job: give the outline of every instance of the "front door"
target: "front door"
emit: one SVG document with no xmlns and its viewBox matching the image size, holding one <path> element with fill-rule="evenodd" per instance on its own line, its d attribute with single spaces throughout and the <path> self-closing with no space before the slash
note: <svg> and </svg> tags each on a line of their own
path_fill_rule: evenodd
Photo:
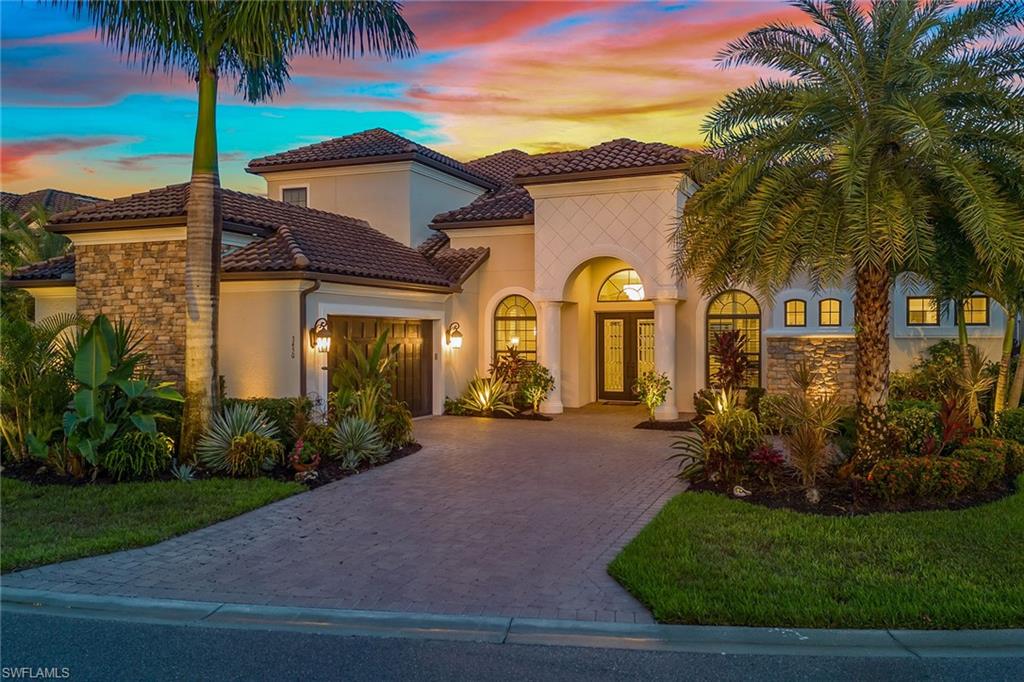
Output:
<svg viewBox="0 0 1024 682">
<path fill-rule="evenodd" d="M 597 396 L 599 400 L 637 400 L 632 390 L 633 383 L 639 375 L 654 368 L 654 327 L 653 312 L 629 312 L 625 313 L 597 313 Z"/>
</svg>

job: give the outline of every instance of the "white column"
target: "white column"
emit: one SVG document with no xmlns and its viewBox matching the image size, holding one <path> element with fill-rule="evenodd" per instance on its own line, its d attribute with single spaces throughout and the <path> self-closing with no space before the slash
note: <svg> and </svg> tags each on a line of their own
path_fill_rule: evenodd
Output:
<svg viewBox="0 0 1024 682">
<path fill-rule="evenodd" d="M 666 401 L 655 410 L 655 417 L 660 420 L 674 420 L 678 418 L 678 412 L 675 394 L 677 386 L 676 359 L 676 309 L 679 299 L 655 299 L 654 304 L 655 309 L 654 320 L 655 324 L 654 357 L 655 371 L 665 373 L 671 381 L 671 387 L 666 397 Z"/>
<path fill-rule="evenodd" d="M 555 387 L 541 406 L 541 412 L 545 414 L 559 414 L 563 412 L 563 406 L 561 398 L 562 379 L 561 370 L 561 301 L 540 301 L 540 325 L 538 331 L 539 336 L 538 361 L 550 371 L 555 381 Z"/>
</svg>

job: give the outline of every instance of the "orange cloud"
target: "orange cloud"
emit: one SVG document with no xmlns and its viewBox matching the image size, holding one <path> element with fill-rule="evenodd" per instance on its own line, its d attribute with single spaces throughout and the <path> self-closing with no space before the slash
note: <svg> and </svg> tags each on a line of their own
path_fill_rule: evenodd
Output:
<svg viewBox="0 0 1024 682">
<path fill-rule="evenodd" d="M 55 137 L 5 143 L 0 148 L 0 171 L 5 181 L 19 180 L 28 177 L 30 170 L 25 166 L 31 163 L 38 157 L 65 153 L 109 145 L 121 142 L 122 138 L 113 136 L 75 137 Z"/>
</svg>

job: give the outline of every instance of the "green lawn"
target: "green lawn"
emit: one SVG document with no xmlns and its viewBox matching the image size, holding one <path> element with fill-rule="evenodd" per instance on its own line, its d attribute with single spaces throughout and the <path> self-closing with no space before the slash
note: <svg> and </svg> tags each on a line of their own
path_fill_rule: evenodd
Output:
<svg viewBox="0 0 1024 682">
<path fill-rule="evenodd" d="M 842 517 L 824 517 L 764 508 L 706 493 L 683 493 L 674 498 L 611 563 L 608 572 L 650 608 L 660 622 L 762 626 L 879 628 L 987 628 L 1024 626 L 1024 477 L 1020 477 L 1017 494 L 995 503 L 966 510 Z"/>
<path fill-rule="evenodd" d="M 32 484 L 0 477 L 0 510 L 3 514 L 0 529 L 0 570 L 6 571 L 148 545 L 226 519 L 304 490 L 302 485 L 265 479 L 243 480 L 217 479 L 186 482 L 154 482 L 72 486 Z"/>
</svg>

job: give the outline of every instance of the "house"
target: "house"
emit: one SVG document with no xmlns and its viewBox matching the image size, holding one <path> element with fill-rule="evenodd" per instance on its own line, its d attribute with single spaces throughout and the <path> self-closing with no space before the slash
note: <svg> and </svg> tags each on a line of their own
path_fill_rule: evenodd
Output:
<svg viewBox="0 0 1024 682">
<path fill-rule="evenodd" d="M 706 297 L 694 283 L 676 278 L 668 235 L 695 186 L 685 173 L 692 152 L 672 145 L 617 139 L 582 150 L 532 155 L 513 149 L 463 163 L 388 131 L 375 129 L 251 160 L 246 170 L 265 179 L 268 198 L 225 190 L 219 360 L 228 396 L 327 395 L 329 370 L 347 357 L 349 340 L 366 345 L 385 327 L 400 347 L 397 391 L 417 415 L 441 413 L 445 396 L 457 396 L 476 372 L 485 374 L 495 358 L 513 348 L 550 368 L 558 382 L 543 408 L 552 414 L 599 400 L 630 400 L 632 379 L 649 368 L 668 373 L 674 388 L 658 417 L 668 420 L 693 409 L 693 393 L 706 385 L 715 363 L 707 348 L 715 331 L 738 328 L 746 331 L 751 384 L 785 390 L 790 366 L 805 358 L 823 370 L 824 381 L 852 400 L 854 302 L 848 288 L 817 290 L 805 283 L 781 292 L 772 302 L 740 289 Z M 171 379 L 181 379 L 186 310 L 183 271 L 187 187 L 184 183 L 81 208 L 52 217 L 50 228 L 74 241 L 73 255 L 23 268 L 10 281 L 36 296 L 38 315 L 61 311 L 131 316 L 148 332 L 156 370 Z M 905 369 L 932 342 L 957 336 L 953 314 L 909 282 L 900 282 L 893 291 L 892 366 Z M 1003 311 L 980 295 L 964 306 L 972 338 L 991 357 L 997 353 L 1004 323 Z M 317 344 L 317 329 L 330 335 L 329 350 Z"/>
<path fill-rule="evenodd" d="M 100 198 L 56 189 L 42 189 L 22 194 L 4 191 L 0 191 L 0 205 L 5 210 L 9 210 L 20 218 L 29 218 L 34 210 L 42 210 L 48 215 L 75 209 L 105 200 Z"/>
</svg>

